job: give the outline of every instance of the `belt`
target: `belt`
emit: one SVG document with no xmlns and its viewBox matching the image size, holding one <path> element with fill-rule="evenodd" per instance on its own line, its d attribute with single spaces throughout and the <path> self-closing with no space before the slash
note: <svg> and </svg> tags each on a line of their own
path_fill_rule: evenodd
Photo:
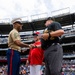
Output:
<svg viewBox="0 0 75 75">
<path fill-rule="evenodd" d="M 50 45 L 59 45 L 59 43 L 53 43 Z"/>
<path fill-rule="evenodd" d="M 20 52 L 19 50 L 11 48 L 8 49 L 14 50 Z"/>
</svg>

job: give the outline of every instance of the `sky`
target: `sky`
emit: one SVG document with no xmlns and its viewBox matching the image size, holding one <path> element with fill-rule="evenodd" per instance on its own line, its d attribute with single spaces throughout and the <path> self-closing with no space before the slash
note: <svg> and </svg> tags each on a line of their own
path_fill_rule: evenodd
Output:
<svg viewBox="0 0 75 75">
<path fill-rule="evenodd" d="M 62 13 L 61 11 L 63 10 L 60 9 L 66 10 L 66 12 L 73 13 L 75 12 L 75 1 L 74 3 L 75 0 L 0 0 L 0 20 L 4 20 L 2 19 L 6 20 L 10 20 L 14 18 L 18 18 L 25 17 L 28 18 L 26 19 L 33 18 L 33 16 L 38 15 L 53 16 L 56 12 L 58 15 L 59 12 Z M 60 11 L 58 11 L 59 9 Z"/>
</svg>

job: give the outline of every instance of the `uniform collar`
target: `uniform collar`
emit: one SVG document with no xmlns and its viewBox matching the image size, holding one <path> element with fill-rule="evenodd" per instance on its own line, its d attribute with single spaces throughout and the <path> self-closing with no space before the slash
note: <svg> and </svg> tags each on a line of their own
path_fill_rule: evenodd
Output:
<svg viewBox="0 0 75 75">
<path fill-rule="evenodd" d="M 12 29 L 15 30 L 18 32 L 18 30 L 14 28 Z"/>
</svg>

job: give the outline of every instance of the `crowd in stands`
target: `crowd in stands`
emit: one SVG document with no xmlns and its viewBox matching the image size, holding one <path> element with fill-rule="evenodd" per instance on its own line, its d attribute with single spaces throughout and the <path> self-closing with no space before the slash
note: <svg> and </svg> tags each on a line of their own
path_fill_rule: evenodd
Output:
<svg viewBox="0 0 75 75">
<path fill-rule="evenodd" d="M 63 60 L 62 73 L 62 75 L 75 75 L 75 60 Z"/>
<path fill-rule="evenodd" d="M 0 44 L 6 44 L 7 43 L 7 39 L 9 38 L 0 38 Z"/>
<path fill-rule="evenodd" d="M 21 63 L 20 68 L 19 74 L 22 75 L 30 75 L 30 66 L 28 64 L 28 66 L 24 64 L 22 64 Z M 0 75 L 7 75 L 7 65 L 3 65 L 1 66 L 0 67 Z M 41 66 L 41 67 L 40 71 L 41 75 L 44 75 L 44 72 L 45 66 Z"/>
<path fill-rule="evenodd" d="M 62 75 L 75 75 L 75 60 L 69 60 L 65 61 L 64 59 L 62 69 Z M 24 64 L 22 64 L 21 63 L 20 68 L 19 74 L 22 75 L 30 75 L 30 66 L 28 64 L 28 66 Z M 0 75 L 7 75 L 7 65 L 1 65 L 0 68 Z M 44 64 L 43 67 L 42 65 L 40 71 L 41 75 L 45 75 L 44 72 L 45 68 Z"/>
<path fill-rule="evenodd" d="M 74 59 L 72 60 L 63 60 L 62 73 L 62 75 L 75 75 L 75 60 Z M 22 64 L 21 63 L 20 68 L 19 74 L 22 75 L 30 75 L 30 66 L 28 65 Z M 1 65 L 0 68 L 0 75 L 7 75 L 7 65 Z M 41 75 L 45 75 L 44 73 L 45 67 L 45 65 L 42 65 L 40 71 Z"/>
<path fill-rule="evenodd" d="M 0 60 L 6 60 L 6 56 L 0 56 Z"/>
<path fill-rule="evenodd" d="M 7 75 L 7 65 L 3 65 L 1 66 L 0 67 L 0 75 Z"/>
</svg>

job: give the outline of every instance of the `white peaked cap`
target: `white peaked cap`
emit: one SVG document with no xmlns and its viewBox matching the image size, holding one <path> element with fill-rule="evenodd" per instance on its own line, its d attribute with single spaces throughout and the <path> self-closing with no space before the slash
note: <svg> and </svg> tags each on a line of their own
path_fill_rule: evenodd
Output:
<svg viewBox="0 0 75 75">
<path fill-rule="evenodd" d="M 22 23 L 22 19 L 20 18 L 16 18 L 11 21 L 12 24 L 16 22 L 17 22 L 17 21 Z"/>
</svg>

